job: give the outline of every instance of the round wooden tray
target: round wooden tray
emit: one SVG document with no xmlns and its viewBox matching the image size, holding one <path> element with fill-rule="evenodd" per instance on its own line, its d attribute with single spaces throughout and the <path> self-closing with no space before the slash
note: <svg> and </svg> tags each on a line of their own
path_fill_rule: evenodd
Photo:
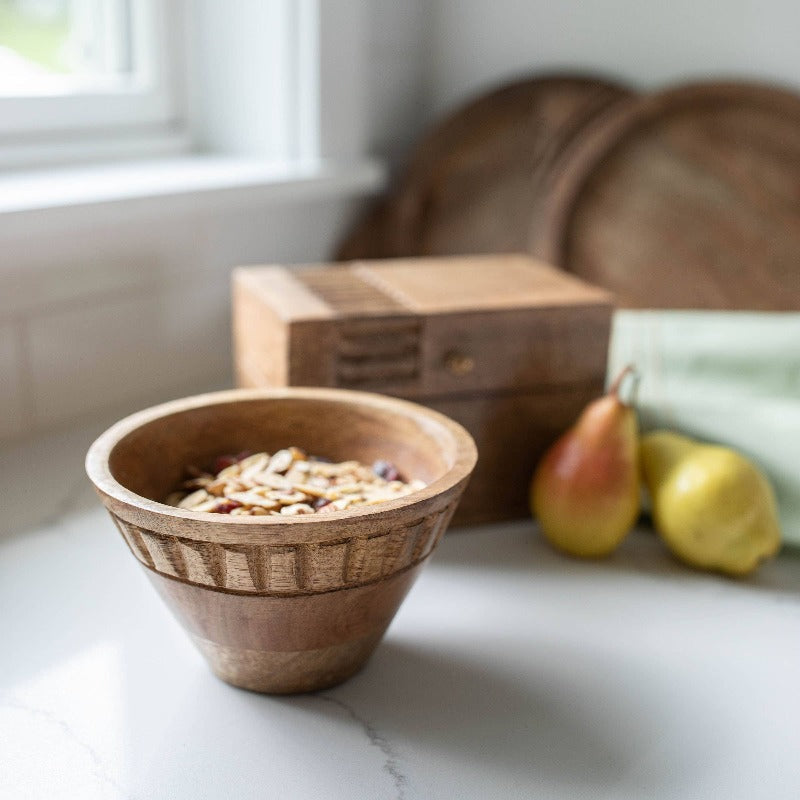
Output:
<svg viewBox="0 0 800 800">
<path fill-rule="evenodd" d="M 530 250 L 580 277 L 616 292 L 618 304 L 631 307 L 800 310 L 800 96 L 787 91 L 760 85 L 704 83 L 633 98 L 612 108 L 585 127 L 551 174 L 546 215 L 540 215 Z"/>
<path fill-rule="evenodd" d="M 628 89 L 609 81 L 580 75 L 554 75 L 522 80 L 499 88 L 467 104 L 438 125 L 419 143 L 403 176 L 388 197 L 377 204 L 341 245 L 337 256 L 340 260 L 405 256 L 528 251 L 530 234 L 545 206 L 542 187 L 549 169 L 589 120 L 632 94 Z"/>
</svg>

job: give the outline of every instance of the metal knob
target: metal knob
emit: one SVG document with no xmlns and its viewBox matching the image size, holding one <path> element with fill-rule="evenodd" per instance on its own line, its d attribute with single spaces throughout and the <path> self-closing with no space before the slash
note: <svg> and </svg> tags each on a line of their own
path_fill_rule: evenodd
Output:
<svg viewBox="0 0 800 800">
<path fill-rule="evenodd" d="M 475 359 L 469 355 L 456 351 L 451 351 L 445 355 L 443 360 L 445 368 L 452 374 L 458 376 L 464 376 L 472 372 L 475 367 Z"/>
</svg>

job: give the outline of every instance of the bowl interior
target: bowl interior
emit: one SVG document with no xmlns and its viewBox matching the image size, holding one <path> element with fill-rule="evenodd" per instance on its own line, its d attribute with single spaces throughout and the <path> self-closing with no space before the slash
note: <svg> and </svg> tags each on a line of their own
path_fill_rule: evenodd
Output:
<svg viewBox="0 0 800 800">
<path fill-rule="evenodd" d="M 451 432 L 434 419 L 414 413 L 413 407 L 398 403 L 389 408 L 345 399 L 306 397 L 261 397 L 215 403 L 177 411 L 148 421 L 123 436 L 112 448 L 109 455 L 109 469 L 114 478 L 127 489 L 143 497 L 160 502 L 181 483 L 187 466 L 207 467 L 216 456 L 246 450 L 272 452 L 294 444 L 312 455 L 339 461 L 355 459 L 370 464 L 379 458 L 393 462 L 406 479 L 418 478 L 429 483 L 443 476 L 456 462 L 457 444 Z"/>
</svg>

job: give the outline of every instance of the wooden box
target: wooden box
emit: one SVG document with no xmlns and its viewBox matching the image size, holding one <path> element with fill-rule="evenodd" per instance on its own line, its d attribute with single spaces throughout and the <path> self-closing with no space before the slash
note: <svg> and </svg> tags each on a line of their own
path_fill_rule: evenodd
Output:
<svg viewBox="0 0 800 800">
<path fill-rule="evenodd" d="M 537 460 L 554 438 L 572 423 L 586 403 L 603 392 L 612 306 L 610 295 L 567 274 L 525 256 L 506 255 L 367 261 L 332 265 L 240 267 L 233 276 L 233 328 L 237 379 L 240 386 L 327 386 L 374 391 L 410 399 L 436 409 L 463 424 L 475 436 L 480 460 L 456 515 L 456 523 L 469 524 L 522 517 L 528 514 L 528 485 Z"/>
</svg>

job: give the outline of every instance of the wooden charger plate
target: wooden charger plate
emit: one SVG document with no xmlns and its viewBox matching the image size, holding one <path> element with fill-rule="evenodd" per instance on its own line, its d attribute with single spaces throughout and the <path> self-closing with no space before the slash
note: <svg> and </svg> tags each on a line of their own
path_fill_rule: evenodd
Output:
<svg viewBox="0 0 800 800">
<path fill-rule="evenodd" d="M 602 112 L 631 96 L 630 90 L 609 81 L 581 75 L 553 75 L 526 79 L 501 87 L 467 104 L 433 128 L 416 147 L 407 169 L 390 195 L 376 205 L 340 246 L 337 256 L 340 260 L 410 256 L 529 251 L 530 232 L 545 209 L 544 187 L 549 169 L 587 123 Z"/>
<path fill-rule="evenodd" d="M 638 97 L 612 108 L 588 125 L 563 158 L 547 191 L 549 201 L 533 237 L 532 252 L 616 294 L 618 305 L 636 307 L 783 310 L 800 310 L 800 97 L 788 91 L 759 85 L 703 83 Z"/>
</svg>

